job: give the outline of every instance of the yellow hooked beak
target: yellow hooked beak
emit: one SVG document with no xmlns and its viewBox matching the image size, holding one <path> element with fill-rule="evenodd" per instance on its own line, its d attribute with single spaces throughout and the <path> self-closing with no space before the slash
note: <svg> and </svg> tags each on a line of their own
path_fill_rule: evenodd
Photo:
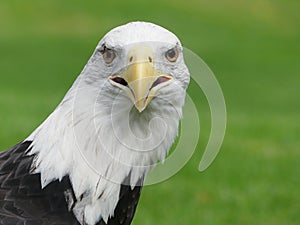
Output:
<svg viewBox="0 0 300 225">
<path fill-rule="evenodd" d="M 143 111 L 151 101 L 156 94 L 159 89 L 167 85 L 171 82 L 172 78 L 170 75 L 162 74 L 158 71 L 154 69 L 154 58 L 153 53 L 151 48 L 143 46 L 137 46 L 130 50 L 128 54 L 128 65 L 126 70 L 121 74 L 109 77 L 112 84 L 126 91 L 132 101 L 139 112 Z"/>
</svg>

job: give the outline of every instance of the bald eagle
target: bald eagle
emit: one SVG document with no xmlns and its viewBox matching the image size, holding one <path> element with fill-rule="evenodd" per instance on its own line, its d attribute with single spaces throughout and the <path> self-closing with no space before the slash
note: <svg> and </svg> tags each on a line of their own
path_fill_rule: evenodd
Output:
<svg viewBox="0 0 300 225">
<path fill-rule="evenodd" d="M 132 22 L 113 29 L 102 38 L 83 70 L 54 112 L 25 140 L 0 154 L 0 225 L 73 225 L 77 224 L 102 225 L 131 224 L 139 198 L 142 186 L 147 175 L 157 162 L 164 160 L 178 133 L 178 128 L 190 76 L 183 57 L 183 48 L 178 38 L 171 32 L 157 25 L 146 22 Z"/>
</svg>

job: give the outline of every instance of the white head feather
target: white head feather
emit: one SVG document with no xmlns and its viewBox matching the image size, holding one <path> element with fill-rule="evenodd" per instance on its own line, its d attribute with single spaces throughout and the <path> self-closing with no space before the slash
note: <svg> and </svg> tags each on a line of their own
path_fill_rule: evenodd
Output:
<svg viewBox="0 0 300 225">
<path fill-rule="evenodd" d="M 176 136 L 184 102 L 186 89 L 189 82 L 189 73 L 184 63 L 180 41 L 174 34 L 159 26 L 144 22 L 134 22 L 116 28 L 107 33 L 97 46 L 95 51 L 77 79 L 62 101 L 55 110 L 27 139 L 32 141 L 32 149 L 29 154 L 35 154 L 35 159 L 33 165 L 34 173 L 40 173 L 42 187 L 57 179 L 61 180 L 64 176 L 68 175 L 70 179 L 77 201 L 73 211 L 78 220 L 82 223 L 93 225 L 102 218 L 105 222 L 112 215 L 118 202 L 121 183 L 132 186 L 141 185 L 149 170 L 160 160 L 164 159 Z M 112 85 L 107 81 L 109 76 L 126 68 L 126 61 L 124 57 L 131 47 L 143 43 L 152 48 L 156 62 L 155 67 L 164 73 L 172 75 L 174 79 L 171 84 L 159 90 L 157 95 L 142 113 L 137 112 L 130 99 L 118 88 Z M 103 44 L 116 51 L 116 58 L 112 64 L 106 65 L 99 50 Z M 165 52 L 173 46 L 178 46 L 180 53 L 177 63 L 169 63 L 165 58 Z"/>
</svg>

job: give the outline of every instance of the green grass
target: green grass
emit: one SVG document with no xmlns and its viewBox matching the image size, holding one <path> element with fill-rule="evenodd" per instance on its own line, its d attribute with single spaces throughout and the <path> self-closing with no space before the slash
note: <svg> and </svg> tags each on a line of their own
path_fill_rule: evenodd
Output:
<svg viewBox="0 0 300 225">
<path fill-rule="evenodd" d="M 209 126 L 207 106 L 200 107 L 203 130 L 203 134 L 199 148 L 189 163 L 177 175 L 162 183 L 144 188 L 133 225 L 171 224 L 176 225 L 190 224 L 221 225 L 243 224 L 282 225 L 300 224 L 300 199 L 299 195 L 300 181 L 299 159 L 300 133 L 299 117 L 300 113 L 299 95 L 300 71 L 299 55 L 300 26 L 299 1 L 268 0 L 240 1 L 236 0 L 196 1 L 169 1 L 165 0 L 143 1 L 69 1 L 48 0 L 40 1 L 1 0 L 0 5 L 0 148 L 5 149 L 20 141 L 30 134 L 47 116 L 57 105 L 87 61 L 98 41 L 107 31 L 114 27 L 132 20 L 141 20 L 152 21 L 168 28 L 179 36 L 184 45 L 202 57 L 215 73 L 222 87 L 226 99 L 228 114 L 228 126 L 224 143 L 221 152 L 212 166 L 202 174 L 196 170 L 209 132 Z M 192 96 L 196 89 L 191 86 L 189 92 Z M 203 95 L 199 101 L 206 105 Z"/>
</svg>

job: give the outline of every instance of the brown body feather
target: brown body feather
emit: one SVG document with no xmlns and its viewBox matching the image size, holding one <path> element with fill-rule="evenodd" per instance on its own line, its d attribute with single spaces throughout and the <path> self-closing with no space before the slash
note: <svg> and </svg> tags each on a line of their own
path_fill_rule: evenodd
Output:
<svg viewBox="0 0 300 225">
<path fill-rule="evenodd" d="M 72 210 L 69 210 L 64 194 L 66 190 L 73 199 L 74 203 L 72 207 L 76 204 L 76 200 L 74 196 L 72 186 L 67 175 L 60 181 L 56 180 L 52 182 L 43 189 L 41 187 L 40 174 L 30 174 L 30 169 L 34 156 L 30 156 L 26 155 L 31 143 L 27 141 L 16 145 L 6 151 L 0 153 L 0 225 L 80 225 L 73 214 Z M 119 201 L 115 209 L 114 216 L 109 219 L 107 224 L 102 220 L 97 223 L 97 225 L 130 225 L 133 218 L 140 195 L 141 187 L 139 186 L 132 189 L 128 186 L 122 185 L 120 193 Z"/>
</svg>

